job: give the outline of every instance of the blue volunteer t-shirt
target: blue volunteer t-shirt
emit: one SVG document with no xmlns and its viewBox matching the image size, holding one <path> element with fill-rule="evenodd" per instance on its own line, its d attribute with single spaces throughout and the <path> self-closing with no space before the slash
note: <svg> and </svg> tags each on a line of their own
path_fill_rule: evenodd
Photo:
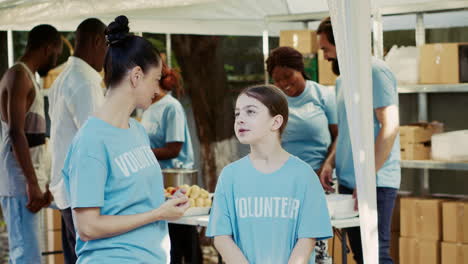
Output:
<svg viewBox="0 0 468 264">
<path fill-rule="evenodd" d="M 284 149 L 290 153 L 298 157 L 310 165 L 314 170 L 318 170 L 326 159 L 331 141 L 331 137 L 328 125 L 337 123 L 336 103 L 334 93 L 328 88 L 312 81 L 306 81 L 306 86 L 301 95 L 294 97 L 287 96 L 289 111 L 289 116 L 286 128 L 282 136 L 282 144 Z"/>
<path fill-rule="evenodd" d="M 326 239 L 332 236 L 332 229 L 324 193 L 317 176 L 310 166 L 296 157 L 291 155 L 285 164 L 275 172 L 267 174 L 262 173 L 254 168 L 248 155 L 247 156 L 225 167 L 220 175 L 216 188 L 207 231 L 207 236 L 231 235 L 234 241 L 251 264 L 287 263 L 290 256 L 299 238 L 315 238 L 319 240 Z M 310 263 L 314 263 L 313 258 Z"/>
<path fill-rule="evenodd" d="M 143 114 L 141 121 L 149 136 L 150 140 L 151 148 L 159 148 L 163 147 L 170 142 L 183 142 L 182 148 L 179 154 L 176 158 L 168 160 L 159 160 L 162 169 L 171 168 L 178 168 L 180 164 L 184 168 L 193 169 L 194 161 L 194 157 L 192 145 L 186 117 L 184 110 L 179 101 L 174 98 L 171 94 L 168 94 L 149 107 Z"/>
<path fill-rule="evenodd" d="M 162 173 L 158 163 L 149 146 L 149 140 L 143 127 L 135 119 L 130 119 L 128 129 L 117 128 L 96 117 L 90 117 L 76 135 L 69 150 L 63 169 L 63 175 L 67 191 L 72 208 L 100 207 L 101 215 L 129 215 L 147 212 L 159 207 L 164 201 Z M 119 235 L 85 242 L 81 240 L 77 231 L 76 246 L 76 251 L 79 263 L 169 263 L 170 243 L 166 221 L 158 221 Z"/>
<path fill-rule="evenodd" d="M 338 134 L 336 150 L 336 173 L 340 184 L 351 189 L 355 189 L 355 176 L 348 122 L 346 112 L 343 89 L 346 89 L 342 83 L 341 77 L 336 80 L 337 98 L 338 120 Z M 372 63 L 373 106 L 374 110 L 383 107 L 393 105 L 398 105 L 397 81 L 393 74 L 383 61 L 373 58 Z M 400 151 L 399 136 L 397 136 L 389 156 L 381 169 L 377 173 L 377 187 L 382 187 L 399 188 L 401 176 L 400 163 Z M 380 130 L 381 126 L 374 113 L 374 139 L 376 139 Z"/>
</svg>

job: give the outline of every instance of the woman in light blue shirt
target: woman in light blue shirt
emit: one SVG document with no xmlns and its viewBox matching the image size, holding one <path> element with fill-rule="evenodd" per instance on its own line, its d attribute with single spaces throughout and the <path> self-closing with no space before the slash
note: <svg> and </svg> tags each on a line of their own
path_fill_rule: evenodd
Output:
<svg viewBox="0 0 468 264">
<path fill-rule="evenodd" d="M 189 206 L 187 197 L 183 196 L 165 202 L 161 169 L 150 148 L 148 137 L 143 127 L 136 120 L 129 118 L 135 108 L 147 109 L 151 104 L 152 99 L 159 91 L 159 82 L 161 75 L 162 62 L 159 54 L 146 39 L 129 34 L 128 19 L 124 16 L 119 16 L 106 29 L 106 38 L 109 46 L 105 61 L 105 81 L 108 91 L 101 106 L 82 126 L 73 140 L 64 164 L 63 172 L 65 185 L 73 211 L 74 220 L 77 233 L 76 242 L 77 263 L 169 263 L 169 240 L 167 220 L 180 218 Z"/>
<path fill-rule="evenodd" d="M 276 85 L 286 93 L 289 107 L 289 120 L 282 139 L 283 147 L 292 154 L 295 155 L 307 163 L 319 174 L 331 174 L 335 166 L 332 158 L 335 150 L 335 140 L 338 134 L 337 123 L 336 102 L 334 92 L 328 88 L 317 83 L 309 80 L 304 70 L 303 55 L 294 49 L 289 47 L 279 47 L 271 52 L 267 60 L 267 70 Z"/>
<path fill-rule="evenodd" d="M 143 114 L 141 122 L 148 134 L 153 152 L 158 160 L 162 169 L 171 168 L 183 168 L 192 169 L 194 164 L 194 155 L 185 112 L 180 102 L 172 96 L 172 90 L 175 90 L 176 94 L 181 94 L 182 90 L 178 73 L 164 65 L 163 64 L 162 75 L 162 79 L 160 83 L 161 90 L 159 94 L 155 97 L 154 102 Z"/>
<path fill-rule="evenodd" d="M 276 85 L 286 93 L 289 107 L 289 120 L 282 139 L 283 147 L 289 152 L 309 164 L 320 177 L 320 179 L 331 179 L 335 163 L 334 155 L 336 146 L 336 139 L 338 134 L 336 102 L 334 92 L 328 88 L 308 79 L 304 69 L 303 57 L 301 53 L 290 47 L 279 47 L 271 52 L 267 60 L 267 70 Z M 327 258 L 326 246 L 325 242 L 319 242 L 317 246 L 317 258 Z"/>
<path fill-rule="evenodd" d="M 215 237 L 213 243 L 227 263 L 260 263 L 265 264 L 288 263 L 314 263 L 310 257 L 316 241 L 332 237 L 332 230 L 324 193 L 317 176 L 309 164 L 290 154 L 281 145 L 281 136 L 288 121 L 288 105 L 284 93 L 276 87 L 260 85 L 245 89 L 237 99 L 235 111 L 235 134 L 241 143 L 250 145 L 250 154 L 224 168 L 218 180 L 215 193 L 207 232 L 207 236 Z"/>
</svg>

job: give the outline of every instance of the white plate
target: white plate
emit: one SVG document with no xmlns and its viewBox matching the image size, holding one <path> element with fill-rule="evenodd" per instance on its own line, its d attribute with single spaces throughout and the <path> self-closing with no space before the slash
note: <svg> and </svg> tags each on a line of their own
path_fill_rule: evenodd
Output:
<svg viewBox="0 0 468 264">
<path fill-rule="evenodd" d="M 184 214 L 184 216 L 193 216 L 202 215 L 206 215 L 208 214 L 211 207 L 190 207 Z"/>
</svg>

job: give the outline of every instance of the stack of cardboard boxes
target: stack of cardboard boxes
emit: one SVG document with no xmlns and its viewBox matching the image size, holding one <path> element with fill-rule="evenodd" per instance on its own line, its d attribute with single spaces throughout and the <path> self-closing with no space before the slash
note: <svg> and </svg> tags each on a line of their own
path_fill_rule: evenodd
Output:
<svg viewBox="0 0 468 264">
<path fill-rule="evenodd" d="M 450 201 L 448 202 L 444 202 L 442 206 L 443 214 L 443 241 L 441 247 L 441 257 L 442 261 L 441 264 L 464 264 L 468 263 L 468 201 Z"/>
<path fill-rule="evenodd" d="M 400 127 L 400 137 L 401 159 L 404 160 L 429 160 L 431 157 L 431 148 L 430 144 L 432 135 L 438 133 L 443 133 L 444 128 L 443 124 L 438 122 L 434 122 L 430 123 L 418 123 Z"/>
<path fill-rule="evenodd" d="M 468 263 L 468 201 L 464 200 L 457 201 L 444 199 L 428 199 L 422 198 L 409 197 L 401 199 L 400 219 L 401 223 L 401 234 L 399 242 L 399 264 L 464 264 Z"/>
<path fill-rule="evenodd" d="M 400 199 L 401 205 L 400 215 L 401 235 L 399 242 L 399 264 L 440 264 L 441 255 L 440 250 L 442 235 L 442 202 L 445 200 L 439 199 L 405 198 Z"/>
<path fill-rule="evenodd" d="M 294 48 L 304 55 L 306 72 L 314 80 L 324 85 L 334 85 L 337 77 L 332 70 L 331 62 L 324 59 L 323 52 L 318 48 L 317 35 L 315 31 L 309 30 L 288 30 L 280 32 L 280 46 L 286 46 Z M 318 72 L 316 71 L 318 66 Z"/>
<path fill-rule="evenodd" d="M 61 216 L 60 211 L 48 208 L 45 210 L 46 242 L 47 240 L 45 251 L 48 252 L 47 259 L 47 264 L 64 264 L 64 257 L 62 251 L 61 222 Z"/>
<path fill-rule="evenodd" d="M 468 43 L 437 43 L 435 44 L 427 44 L 420 47 L 420 66 L 419 70 L 420 76 L 420 83 L 425 84 L 452 84 L 468 82 Z"/>
</svg>

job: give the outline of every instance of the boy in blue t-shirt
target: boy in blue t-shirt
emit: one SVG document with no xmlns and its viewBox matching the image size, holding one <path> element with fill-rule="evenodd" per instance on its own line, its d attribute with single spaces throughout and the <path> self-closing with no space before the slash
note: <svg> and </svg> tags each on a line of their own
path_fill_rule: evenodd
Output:
<svg viewBox="0 0 468 264">
<path fill-rule="evenodd" d="M 291 155 L 282 148 L 280 138 L 288 120 L 288 107 L 285 95 L 278 87 L 262 85 L 246 88 L 237 99 L 235 114 L 235 133 L 241 143 L 251 145 L 251 154 L 225 167 L 222 172 L 217 184 L 207 235 L 214 237 L 215 246 L 227 263 L 294 263 L 315 262 L 310 257 L 315 245 L 316 240 L 326 239 L 332 236 L 332 230 L 324 193 L 317 176 L 310 166 L 296 157 Z"/>
</svg>

